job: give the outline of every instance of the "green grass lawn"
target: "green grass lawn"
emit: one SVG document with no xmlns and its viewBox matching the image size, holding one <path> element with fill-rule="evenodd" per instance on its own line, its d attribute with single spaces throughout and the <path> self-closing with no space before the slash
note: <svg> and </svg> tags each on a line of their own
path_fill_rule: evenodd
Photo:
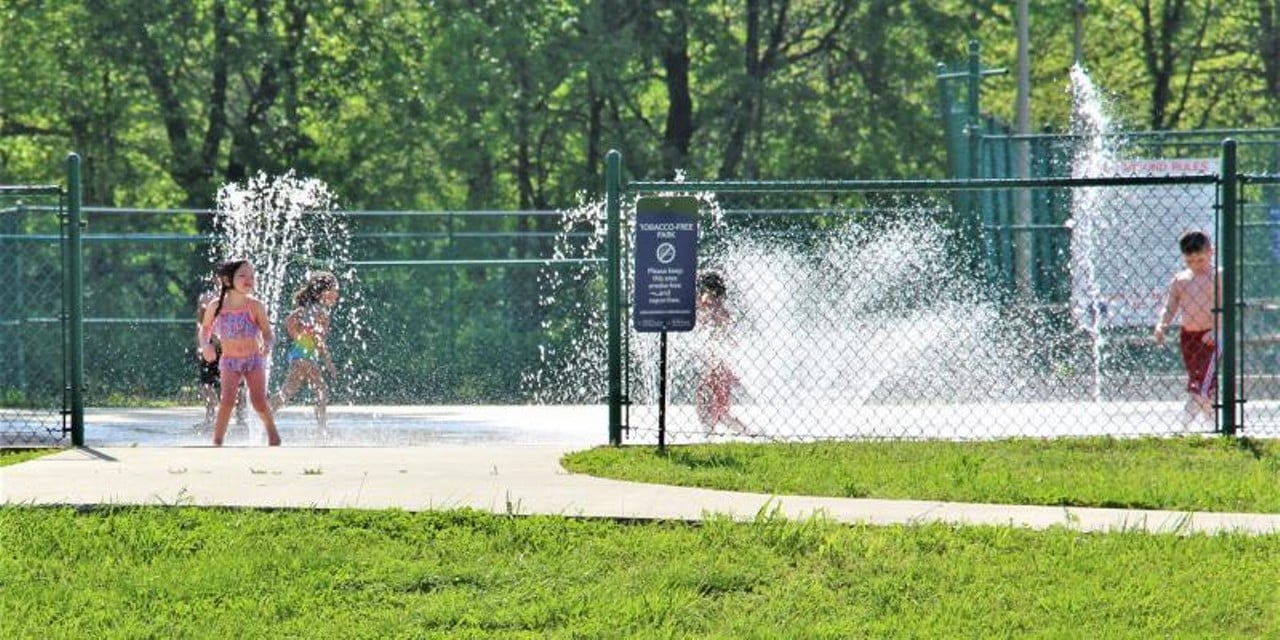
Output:
<svg viewBox="0 0 1280 640">
<path fill-rule="evenodd" d="M 984 442 L 854 442 L 803 444 L 724 444 L 669 447 L 662 453 L 654 447 L 604 447 L 570 454 L 563 463 L 570 471 L 625 480 L 780 494 L 976 502 L 1232 512 L 1280 513 L 1280 445 L 1275 441 L 1208 437 L 1121 439 L 1099 437 L 1055 440 L 1025 439 Z"/>
<path fill-rule="evenodd" d="M 0 449 L 0 467 L 15 464 L 40 457 L 53 452 L 53 450 L 45 449 Z"/>
<path fill-rule="evenodd" d="M 0 638 L 434 638 L 986 638 L 990 637 L 1221 638 L 1280 637 L 1280 534 L 1157 534 L 934 524 L 895 526 L 844 525 L 819 519 L 790 521 L 768 512 L 745 524 L 714 516 L 701 524 L 637 523 L 455 511 L 412 513 L 397 511 L 244 510 L 169 507 L 76 509 L 0 506 Z M 1272 443 L 1210 439 L 1116 441 L 1098 440 L 953 444 L 901 443 L 794 445 L 724 445 L 670 448 L 664 456 L 649 448 L 598 449 L 570 455 L 565 464 L 577 470 L 631 478 L 777 492 L 840 495 L 924 495 L 966 487 L 952 498 L 1011 503 L 1046 496 L 1065 503 L 1191 506 L 1221 511 L 1275 503 Z M 0 455 L 0 466 L 22 454 Z"/>
</svg>

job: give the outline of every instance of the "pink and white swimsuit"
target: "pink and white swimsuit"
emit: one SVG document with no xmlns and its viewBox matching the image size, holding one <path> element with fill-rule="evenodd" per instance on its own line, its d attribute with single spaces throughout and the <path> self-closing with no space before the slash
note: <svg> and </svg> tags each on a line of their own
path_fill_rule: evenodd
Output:
<svg viewBox="0 0 1280 640">
<path fill-rule="evenodd" d="M 214 330 L 222 341 L 244 339 L 258 339 L 261 335 L 261 330 L 253 320 L 249 308 L 245 307 L 240 309 L 220 311 L 214 321 Z M 234 357 L 223 354 L 219 362 L 220 370 L 243 373 L 263 368 L 266 364 L 261 354 L 256 352 L 250 356 Z"/>
</svg>

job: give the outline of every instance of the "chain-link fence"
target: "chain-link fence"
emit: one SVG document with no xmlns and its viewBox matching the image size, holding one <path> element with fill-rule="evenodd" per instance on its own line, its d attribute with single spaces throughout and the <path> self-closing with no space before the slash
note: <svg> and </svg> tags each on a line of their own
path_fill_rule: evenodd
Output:
<svg viewBox="0 0 1280 640">
<path fill-rule="evenodd" d="M 1241 183 L 1240 267 L 1241 275 L 1241 356 L 1239 366 L 1241 373 L 1241 395 L 1247 400 L 1242 407 L 1242 422 L 1250 433 L 1280 434 L 1280 175 L 1249 175 Z"/>
<path fill-rule="evenodd" d="M 67 433 L 64 409 L 64 396 L 67 385 L 65 353 L 66 335 L 62 245 L 63 227 L 62 191 L 57 187 L 0 186 L 0 279 L 7 283 L 5 295 L 0 300 L 0 371 L 0 447 L 49 445 L 63 441 Z"/>
<path fill-rule="evenodd" d="M 1174 273 L 1185 268 L 1178 241 L 1184 231 L 1199 228 L 1219 240 L 1222 208 L 1216 166 L 1161 174 L 1142 167 L 1102 177 L 1004 181 L 885 183 L 632 183 L 626 195 L 656 192 L 695 194 L 704 200 L 699 269 L 721 271 L 728 285 L 729 334 L 706 326 L 669 336 L 665 428 L 670 441 L 702 440 L 717 434 L 775 439 L 1058 437 L 1095 434 L 1125 436 L 1216 432 L 1222 416 L 1190 406 L 1176 326 L 1164 345 L 1157 345 L 1152 332 Z M 1280 219 L 1273 183 L 1257 178 L 1242 196 L 1242 224 L 1230 231 L 1246 238 L 1234 269 L 1245 284 L 1243 383 L 1247 390 L 1245 433 L 1258 434 L 1276 429 L 1271 407 L 1280 392 L 1274 385 L 1277 312 L 1272 273 L 1280 264 L 1280 235 L 1268 232 Z M 627 333 L 626 439 L 651 440 L 659 425 L 657 335 Z M 998 200 L 1047 207 L 1035 225 L 984 216 L 984 207 Z"/>
<path fill-rule="evenodd" d="M 1148 166 L 1100 177 L 1014 180 L 860 182 L 631 183 L 623 196 L 680 192 L 702 199 L 701 265 L 726 276 L 730 324 L 722 337 L 700 329 L 670 336 L 668 430 L 673 441 L 705 439 L 709 431 L 732 434 L 738 418 L 749 436 L 774 439 L 1047 437 L 1086 434 L 1138 435 L 1211 432 L 1229 422 L 1184 414 L 1186 378 L 1174 339 L 1159 347 L 1150 335 L 1169 280 L 1183 266 L 1176 239 L 1185 228 L 1204 229 L 1229 248 L 1222 265 L 1238 277 L 1238 297 L 1217 311 L 1234 313 L 1232 363 L 1239 394 L 1216 404 L 1236 407 L 1246 434 L 1280 431 L 1279 337 L 1280 191 L 1274 175 L 1241 176 L 1238 191 L 1224 191 L 1216 164 L 1162 175 Z M 342 300 L 335 314 L 333 350 L 340 368 L 333 402 L 362 404 L 611 403 L 610 422 L 624 408 L 628 439 L 648 439 L 656 429 L 657 336 L 626 331 L 625 300 L 613 304 L 613 263 L 624 287 L 632 283 L 631 256 L 606 258 L 607 236 L 632 234 L 606 221 L 607 202 L 564 212 L 339 212 L 349 236 L 341 265 L 319 254 L 293 256 L 283 278 L 295 282 L 316 265 L 342 271 Z M 149 211 L 89 208 L 82 240 L 85 395 L 94 407 L 196 402 L 194 301 L 207 284 L 217 230 L 208 211 Z M 64 249 L 59 189 L 2 202 L 0 267 L 14 290 L 0 308 L 4 438 L 62 437 L 66 402 Z M 621 317 L 622 362 L 605 361 L 614 339 L 609 320 Z M 284 318 L 289 284 L 272 315 Z"/>
<path fill-rule="evenodd" d="M 562 383 L 561 369 L 581 355 L 579 347 L 593 317 L 600 317 L 600 258 L 589 246 L 599 243 L 592 231 L 573 228 L 572 214 L 552 211 L 346 212 L 333 215 L 345 234 L 341 262 L 316 255 L 292 256 L 278 286 L 268 280 L 262 256 L 248 256 L 259 265 L 258 290 L 278 290 L 270 313 L 277 323 L 277 362 L 284 362 L 283 320 L 290 308 L 290 297 L 309 269 L 324 268 L 339 272 L 342 298 L 334 312 L 330 346 L 339 370 L 333 384 L 333 402 L 341 404 L 516 404 L 530 402 L 599 402 L 602 393 Z M 130 209 L 86 207 L 83 233 L 85 394 L 90 406 L 122 407 L 198 403 L 195 319 L 197 298 L 208 288 L 218 234 L 212 211 Z M 25 387 L 56 394 L 61 360 L 34 351 L 34 325 L 59 335 L 57 206 L 27 206 L 25 215 L 52 227 L 24 224 L 18 252 L 5 251 L 0 263 L 8 274 L 21 267 L 27 277 L 13 279 L 15 296 L 5 304 L 4 361 L 19 357 L 24 366 L 5 368 L 3 375 L 25 375 Z M 25 352 L 15 350 L 12 334 L 26 338 Z M 273 370 L 272 389 L 281 382 Z M 305 389 L 298 401 L 310 400 Z M 57 347 L 55 338 L 42 347 Z"/>
</svg>

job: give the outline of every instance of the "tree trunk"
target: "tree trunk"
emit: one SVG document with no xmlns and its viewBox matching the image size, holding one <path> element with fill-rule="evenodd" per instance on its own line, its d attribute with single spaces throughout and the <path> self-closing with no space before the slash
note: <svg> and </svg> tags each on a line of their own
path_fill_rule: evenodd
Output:
<svg viewBox="0 0 1280 640">
<path fill-rule="evenodd" d="M 661 54 L 668 100 L 668 107 L 662 143 L 663 168 L 667 177 L 674 177 L 676 171 L 687 167 L 694 127 L 693 118 L 693 104 L 690 88 L 690 58 L 687 50 L 688 42 L 688 24 L 689 14 L 687 2 L 676 0 L 672 5 L 675 20 L 668 31 L 664 34 Z"/>
<path fill-rule="evenodd" d="M 1258 27 L 1258 40 L 1259 54 L 1262 61 L 1267 95 L 1276 103 L 1280 103 L 1280 1 L 1274 0 L 1257 0 L 1259 20 Z"/>
</svg>

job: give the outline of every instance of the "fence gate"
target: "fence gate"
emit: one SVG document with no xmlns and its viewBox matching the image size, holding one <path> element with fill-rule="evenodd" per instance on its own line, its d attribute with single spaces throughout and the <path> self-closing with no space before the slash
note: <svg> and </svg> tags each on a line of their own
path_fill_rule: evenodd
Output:
<svg viewBox="0 0 1280 640">
<path fill-rule="evenodd" d="M 1240 321 L 1241 355 L 1237 368 L 1240 373 L 1241 419 L 1245 434 L 1256 437 L 1274 437 L 1280 433 L 1280 175 L 1245 174 L 1240 177 L 1239 230 L 1241 289 Z"/>
<path fill-rule="evenodd" d="M 60 443 L 68 433 L 63 390 L 66 386 L 65 349 L 66 342 L 64 294 L 62 284 L 61 238 L 64 234 L 62 221 L 61 189 L 54 187 L 0 187 L 0 276 L 10 290 L 0 308 L 0 358 L 5 363 L 0 369 L 0 447 L 21 446 L 41 446 Z M 60 204 L 52 210 L 47 206 L 51 201 Z"/>
<path fill-rule="evenodd" d="M 56 186 L 0 186 L 0 281 L 6 283 L 7 294 L 0 300 L 0 448 L 54 446 L 83 443 L 83 355 L 80 317 L 79 192 L 79 158 L 73 154 L 68 160 L 69 190 Z"/>
</svg>

